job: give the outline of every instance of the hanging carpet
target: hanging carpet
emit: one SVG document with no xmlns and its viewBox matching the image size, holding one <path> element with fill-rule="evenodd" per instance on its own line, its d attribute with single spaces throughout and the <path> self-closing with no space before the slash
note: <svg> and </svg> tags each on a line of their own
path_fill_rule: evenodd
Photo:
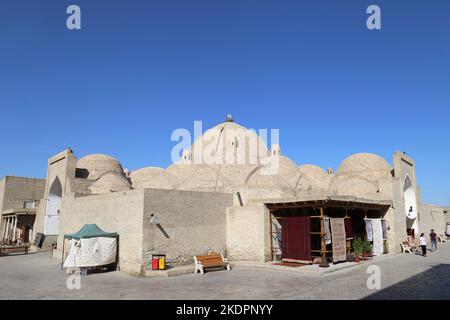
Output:
<svg viewBox="0 0 450 320">
<path fill-rule="evenodd" d="M 372 227 L 372 223 L 371 219 L 364 219 L 366 225 L 366 229 L 367 239 L 368 241 L 372 241 L 373 234 Z"/>
<path fill-rule="evenodd" d="M 331 225 L 332 239 L 333 260 L 333 264 L 334 263 L 342 261 L 346 261 L 346 240 L 345 227 L 344 218 L 330 218 Z"/>
<path fill-rule="evenodd" d="M 303 217 L 283 217 L 282 220 L 282 259 L 296 260 L 307 261 L 311 261 L 311 225 L 309 216 Z"/>
<path fill-rule="evenodd" d="M 383 241 L 383 231 L 381 219 L 371 219 L 372 224 L 373 238 L 373 243 L 372 254 L 375 256 L 383 254 L 384 250 Z"/>
<path fill-rule="evenodd" d="M 383 219 L 381 221 L 382 225 L 383 239 L 383 240 L 387 240 L 387 221 Z"/>
<path fill-rule="evenodd" d="M 353 239 L 352 224 L 352 222 L 351 218 L 345 218 L 344 223 L 345 223 L 345 227 L 346 239 L 348 240 Z"/>
<path fill-rule="evenodd" d="M 330 218 L 328 217 L 324 217 L 323 222 L 325 234 L 325 239 L 326 245 L 331 244 L 332 240 L 332 237 L 330 227 Z"/>
</svg>

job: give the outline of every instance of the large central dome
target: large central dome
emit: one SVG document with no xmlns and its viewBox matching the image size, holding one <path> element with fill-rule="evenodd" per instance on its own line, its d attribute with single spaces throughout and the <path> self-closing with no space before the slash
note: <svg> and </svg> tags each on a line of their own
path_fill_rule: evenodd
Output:
<svg viewBox="0 0 450 320">
<path fill-rule="evenodd" d="M 267 157 L 269 152 L 263 139 L 255 132 L 231 121 L 227 121 L 216 126 L 208 130 L 193 143 L 191 150 L 191 159 L 192 163 L 199 164 L 255 164 L 259 163 L 260 159 Z"/>
</svg>

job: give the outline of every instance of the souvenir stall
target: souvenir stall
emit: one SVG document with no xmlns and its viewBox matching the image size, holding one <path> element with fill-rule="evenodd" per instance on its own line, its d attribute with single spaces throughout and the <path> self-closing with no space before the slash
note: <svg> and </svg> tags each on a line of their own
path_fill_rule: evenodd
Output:
<svg viewBox="0 0 450 320">
<path fill-rule="evenodd" d="M 348 261 L 350 252 L 354 256 L 382 255 L 385 251 L 385 242 L 388 236 L 388 227 L 384 216 L 391 204 L 383 201 L 377 202 L 349 201 L 322 199 L 287 203 L 267 203 L 266 205 L 270 212 L 269 219 L 271 260 L 292 263 L 311 264 L 315 258 L 322 258 L 321 266 L 327 266 L 329 260 L 334 263 Z M 354 241 L 362 243 L 364 247 L 359 248 L 359 244 L 354 247 Z"/>
<path fill-rule="evenodd" d="M 95 224 L 85 224 L 77 233 L 64 235 L 62 254 L 62 268 L 79 268 L 86 274 L 88 268 L 97 268 L 103 266 L 110 266 L 117 267 L 118 259 L 118 234 L 106 232 L 101 229 Z M 70 244 L 68 253 L 65 257 L 65 245 L 68 240 Z"/>
</svg>

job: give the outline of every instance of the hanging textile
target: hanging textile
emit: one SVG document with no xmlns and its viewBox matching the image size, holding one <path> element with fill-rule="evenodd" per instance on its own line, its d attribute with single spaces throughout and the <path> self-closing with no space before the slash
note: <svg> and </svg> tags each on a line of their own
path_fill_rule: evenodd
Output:
<svg viewBox="0 0 450 320">
<path fill-rule="evenodd" d="M 371 219 L 372 224 L 373 240 L 373 244 L 372 253 L 374 256 L 383 254 L 384 250 L 383 232 L 381 219 Z"/>
<path fill-rule="evenodd" d="M 70 244 L 71 244 L 68 256 L 65 261 L 63 267 L 90 267 L 110 264 L 116 262 L 117 238 L 99 237 L 97 238 L 91 238 L 76 240 L 72 238 Z"/>
<path fill-rule="evenodd" d="M 325 239 L 326 245 L 331 244 L 332 240 L 332 237 L 330 227 L 330 218 L 328 217 L 324 217 L 323 222 L 325 234 Z"/>
<path fill-rule="evenodd" d="M 351 218 L 345 218 L 344 223 L 345 223 L 345 227 L 346 239 L 349 240 L 353 239 L 352 225 L 352 221 Z"/>
<path fill-rule="evenodd" d="M 304 217 L 282 217 L 282 259 L 286 259 L 307 261 L 311 261 L 311 228 L 310 219 L 309 215 Z"/>
<path fill-rule="evenodd" d="M 382 226 L 383 236 L 383 240 L 387 240 L 388 236 L 387 238 L 387 221 L 383 219 L 381 220 Z"/>
<path fill-rule="evenodd" d="M 368 241 L 372 241 L 373 234 L 372 227 L 372 223 L 371 219 L 363 219 L 365 220 L 366 228 L 367 239 Z"/>
<path fill-rule="evenodd" d="M 331 229 L 332 235 L 332 239 L 333 263 L 341 261 L 346 261 L 346 240 L 345 227 L 344 218 L 330 218 Z"/>
</svg>

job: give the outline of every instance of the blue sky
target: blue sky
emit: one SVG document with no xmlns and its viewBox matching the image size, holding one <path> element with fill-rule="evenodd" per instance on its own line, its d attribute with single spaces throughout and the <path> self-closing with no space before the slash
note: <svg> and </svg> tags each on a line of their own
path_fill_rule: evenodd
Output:
<svg viewBox="0 0 450 320">
<path fill-rule="evenodd" d="M 445 0 L 419 1 L 326 1 L 206 0 L 122 1 L 6 0 L 0 2 L 0 175 L 45 176 L 47 158 L 69 145 L 79 157 L 92 153 L 106 153 L 118 158 L 130 170 L 151 165 L 167 167 L 170 163 L 170 152 L 175 143 L 170 141 L 171 132 L 177 128 L 193 129 L 193 120 L 202 120 L 206 129 L 222 121 L 230 112 L 238 123 L 251 128 L 279 128 L 282 153 L 300 164 L 309 163 L 336 168 L 343 159 L 354 152 L 373 152 L 391 161 L 394 150 L 404 151 L 416 160 L 417 175 L 424 201 L 448 205 L 450 201 L 450 124 L 450 18 L 450 2 Z M 66 8 L 71 4 L 79 5 L 82 12 L 82 31 L 69 31 L 66 27 Z M 366 8 L 371 4 L 380 5 L 382 12 L 382 30 L 371 31 L 366 28 Z"/>
</svg>

